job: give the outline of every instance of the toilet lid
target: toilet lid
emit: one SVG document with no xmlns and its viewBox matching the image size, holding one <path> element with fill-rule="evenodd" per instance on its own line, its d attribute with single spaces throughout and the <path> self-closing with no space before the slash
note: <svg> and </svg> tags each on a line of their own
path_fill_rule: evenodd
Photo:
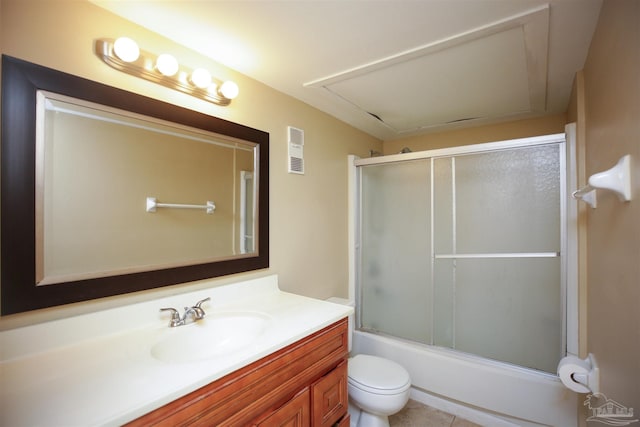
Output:
<svg viewBox="0 0 640 427">
<path fill-rule="evenodd" d="M 366 391 L 379 394 L 392 394 L 402 392 L 406 390 L 410 387 L 410 378 L 408 372 L 400 365 L 392 361 L 378 357 L 369 355 L 357 355 L 348 360 L 348 379 L 350 384 Z"/>
</svg>

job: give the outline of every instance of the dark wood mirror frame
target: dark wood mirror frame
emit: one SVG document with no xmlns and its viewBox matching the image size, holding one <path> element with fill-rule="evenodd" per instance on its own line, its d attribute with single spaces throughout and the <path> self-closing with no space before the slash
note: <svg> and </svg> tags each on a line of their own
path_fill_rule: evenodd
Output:
<svg viewBox="0 0 640 427">
<path fill-rule="evenodd" d="M 85 79 L 4 55 L 2 59 L 1 199 L 1 310 L 4 315 L 112 296 L 269 267 L 269 134 L 265 132 Z M 36 94 L 37 90 L 44 90 L 241 139 L 259 144 L 258 175 L 258 241 L 257 256 L 250 256 L 194 265 L 62 283 L 54 285 L 36 286 L 35 273 L 36 259 L 35 176 Z"/>
</svg>

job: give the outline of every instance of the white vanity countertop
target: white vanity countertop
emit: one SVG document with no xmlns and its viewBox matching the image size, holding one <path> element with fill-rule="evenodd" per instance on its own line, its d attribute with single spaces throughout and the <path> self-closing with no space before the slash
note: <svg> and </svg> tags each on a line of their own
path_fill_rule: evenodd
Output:
<svg viewBox="0 0 640 427">
<path fill-rule="evenodd" d="M 284 292 L 278 290 L 277 275 L 266 277 L 189 293 L 61 320 L 0 332 L 0 425 L 13 427 L 30 426 L 71 426 L 122 425 L 325 327 L 351 314 L 353 308 Z M 196 362 L 168 363 L 157 360 L 151 356 L 150 347 L 158 335 L 168 330 L 169 315 L 158 311 L 162 307 L 182 308 L 210 296 L 211 301 L 202 305 L 208 315 L 238 311 L 256 311 L 271 317 L 264 333 L 248 346 L 230 355 L 222 355 Z"/>
</svg>

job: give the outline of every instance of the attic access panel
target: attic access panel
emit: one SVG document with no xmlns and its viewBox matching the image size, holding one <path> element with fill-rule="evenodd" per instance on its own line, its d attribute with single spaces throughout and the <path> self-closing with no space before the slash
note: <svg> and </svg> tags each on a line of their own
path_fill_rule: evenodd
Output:
<svg viewBox="0 0 640 427">
<path fill-rule="evenodd" d="M 514 17 L 431 44 L 386 58 L 306 84 L 309 87 L 320 87 L 366 114 L 371 115 L 399 134 L 411 132 L 468 120 L 480 121 L 545 111 L 546 106 L 548 27 L 548 7 Z"/>
</svg>

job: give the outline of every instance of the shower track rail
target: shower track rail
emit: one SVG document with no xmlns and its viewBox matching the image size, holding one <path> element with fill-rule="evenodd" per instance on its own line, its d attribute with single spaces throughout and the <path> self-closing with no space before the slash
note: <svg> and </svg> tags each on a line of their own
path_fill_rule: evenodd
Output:
<svg viewBox="0 0 640 427">
<path fill-rule="evenodd" d="M 438 254 L 434 255 L 434 259 L 480 259 L 503 258 L 551 258 L 560 256 L 560 252 L 536 252 L 534 253 L 495 253 L 473 254 Z"/>
</svg>

